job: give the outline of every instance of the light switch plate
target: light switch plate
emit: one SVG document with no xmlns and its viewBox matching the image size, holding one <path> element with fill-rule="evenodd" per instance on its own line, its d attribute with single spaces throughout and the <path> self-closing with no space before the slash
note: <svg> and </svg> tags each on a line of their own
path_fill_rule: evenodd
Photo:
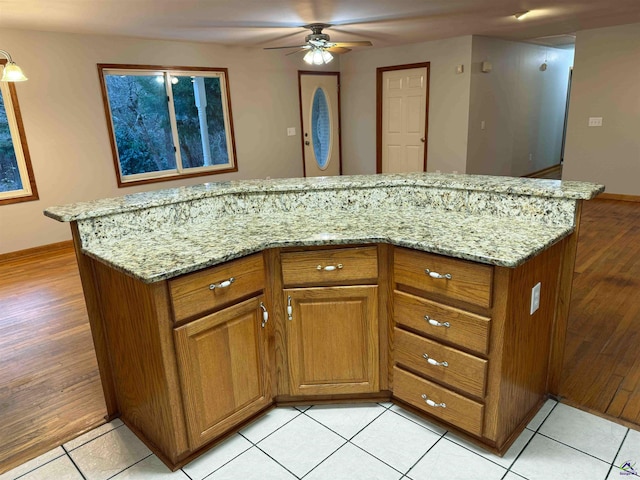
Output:
<svg viewBox="0 0 640 480">
<path fill-rule="evenodd" d="M 603 118 L 601 117 L 589 117 L 588 126 L 591 127 L 600 127 L 602 126 Z"/>
<path fill-rule="evenodd" d="M 541 283 L 539 282 L 532 288 L 531 295 L 531 300 L 530 315 L 532 315 L 539 309 L 540 301 Z"/>
<path fill-rule="evenodd" d="M 296 135 L 296 131 L 295 127 L 288 127 L 287 130 L 287 135 L 290 136 L 294 136 Z"/>
</svg>

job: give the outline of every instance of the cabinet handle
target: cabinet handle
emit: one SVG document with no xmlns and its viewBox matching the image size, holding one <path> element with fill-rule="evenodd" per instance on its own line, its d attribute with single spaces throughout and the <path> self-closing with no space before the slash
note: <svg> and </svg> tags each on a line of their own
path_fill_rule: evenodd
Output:
<svg viewBox="0 0 640 480">
<path fill-rule="evenodd" d="M 215 290 L 216 288 L 220 289 L 221 288 L 228 288 L 235 280 L 234 276 L 228 279 L 216 284 L 214 283 L 210 284 L 209 287 L 210 290 Z"/>
<path fill-rule="evenodd" d="M 423 358 L 425 358 L 429 364 L 436 366 L 440 366 L 447 367 L 449 366 L 448 362 L 444 361 L 443 362 L 439 362 L 434 359 L 429 357 L 427 353 L 423 354 Z"/>
<path fill-rule="evenodd" d="M 261 326 L 263 329 L 268 321 L 269 317 L 269 316 L 268 312 L 263 302 L 259 302 L 261 303 L 259 305 L 262 310 L 262 319 Z"/>
<path fill-rule="evenodd" d="M 329 265 L 322 267 L 321 265 L 317 265 L 317 270 L 322 271 L 333 271 L 338 269 L 338 270 L 343 268 L 343 264 L 339 263 L 341 264 L 333 265 Z"/>
<path fill-rule="evenodd" d="M 440 407 L 441 408 L 446 408 L 446 404 L 444 402 L 438 403 L 428 398 L 426 394 L 422 394 L 421 396 L 424 401 L 430 406 L 436 408 Z"/>
<path fill-rule="evenodd" d="M 293 311 L 291 301 L 292 303 L 292 299 L 291 296 L 288 296 L 287 305 L 287 309 L 288 319 L 290 322 L 293 318 L 292 315 Z"/>
<path fill-rule="evenodd" d="M 425 273 L 429 275 L 431 278 L 438 279 L 450 279 L 452 278 L 451 274 L 441 274 L 437 272 L 431 271 L 427 268 L 426 270 L 425 268 Z"/>
<path fill-rule="evenodd" d="M 436 320 L 431 318 L 427 315 L 425 315 L 424 318 L 430 325 L 437 327 L 443 327 L 448 328 L 452 325 L 448 322 L 444 322 L 442 323 Z"/>
</svg>

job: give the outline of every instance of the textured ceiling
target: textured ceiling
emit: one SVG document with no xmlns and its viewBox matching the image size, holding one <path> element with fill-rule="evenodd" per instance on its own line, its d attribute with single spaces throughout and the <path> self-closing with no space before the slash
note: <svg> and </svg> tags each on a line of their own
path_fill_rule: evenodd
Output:
<svg viewBox="0 0 640 480">
<path fill-rule="evenodd" d="M 269 47 L 301 44 L 307 32 L 302 25 L 317 22 L 333 24 L 324 32 L 331 35 L 331 41 L 369 40 L 377 47 L 404 44 L 470 34 L 491 36 L 515 40 L 528 40 L 546 36 L 542 42 L 550 45 L 571 41 L 566 35 L 584 29 L 640 22 L 640 0 L 330 0 L 0 0 L 0 28 L 9 28 L 64 32 L 107 34 L 159 39 L 184 40 L 256 47 Z M 526 10 L 532 11 L 523 21 L 515 20 L 514 14 Z"/>
</svg>

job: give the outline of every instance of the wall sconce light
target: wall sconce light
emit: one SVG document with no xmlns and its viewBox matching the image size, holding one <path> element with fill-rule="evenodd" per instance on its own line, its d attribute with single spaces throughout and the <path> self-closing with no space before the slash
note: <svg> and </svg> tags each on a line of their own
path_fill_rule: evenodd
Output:
<svg viewBox="0 0 640 480">
<path fill-rule="evenodd" d="M 522 20 L 531 12 L 529 11 L 525 11 L 521 12 L 514 14 L 514 17 L 518 20 Z"/>
<path fill-rule="evenodd" d="M 0 49 L 0 54 L 7 58 L 7 63 L 4 65 L 2 79 L 1 77 L 0 81 L 5 82 L 19 82 L 28 80 L 24 74 L 19 66 L 13 62 L 11 55 L 7 52 Z"/>
</svg>

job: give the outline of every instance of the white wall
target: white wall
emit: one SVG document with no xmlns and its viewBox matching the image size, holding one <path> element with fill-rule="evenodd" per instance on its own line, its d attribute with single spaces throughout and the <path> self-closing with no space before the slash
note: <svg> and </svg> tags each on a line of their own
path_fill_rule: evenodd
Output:
<svg viewBox="0 0 640 480">
<path fill-rule="evenodd" d="M 376 68 L 430 61 L 430 77 L 427 170 L 464 173 L 466 164 L 470 77 L 468 70 L 471 60 L 471 36 L 387 48 L 354 50 L 341 58 L 341 89 L 343 173 L 348 174 L 368 174 L 376 172 Z M 465 64 L 465 73 L 458 75 L 454 71 L 459 64 Z"/>
<path fill-rule="evenodd" d="M 473 36 L 472 54 L 467 173 L 521 176 L 561 163 L 561 148 L 569 73 L 573 62 L 573 50 L 565 50 L 485 37 Z M 483 73 L 480 66 L 484 60 L 492 64 L 491 72 Z M 548 68 L 542 72 L 540 66 L 545 60 Z M 483 121 L 486 128 L 480 128 Z"/>
<path fill-rule="evenodd" d="M 575 64 L 573 75 L 563 179 L 600 182 L 605 184 L 607 193 L 630 195 L 640 195 L 640 24 L 621 26 L 581 31 L 577 33 Z M 603 117 L 603 127 L 588 127 L 588 117 Z"/>
<path fill-rule="evenodd" d="M 40 199 L 35 201 L 0 206 L 0 254 L 70 239 L 69 225 L 56 222 L 43 216 L 42 211 L 48 206 L 92 199 L 117 196 L 140 191 L 238 178 L 291 177 L 302 175 L 297 69 L 310 69 L 298 56 L 285 56 L 284 51 L 226 47 L 207 44 L 145 40 L 131 38 L 2 30 L 0 34 L 0 47 L 9 51 L 28 76 L 30 81 L 16 85 L 24 126 Z M 124 63 L 150 65 L 228 67 L 239 172 L 230 174 L 214 175 L 134 187 L 117 188 L 96 63 Z M 286 127 L 296 126 L 297 136 L 287 138 Z M 325 70 L 339 70 L 339 60 L 335 59 Z"/>
</svg>

